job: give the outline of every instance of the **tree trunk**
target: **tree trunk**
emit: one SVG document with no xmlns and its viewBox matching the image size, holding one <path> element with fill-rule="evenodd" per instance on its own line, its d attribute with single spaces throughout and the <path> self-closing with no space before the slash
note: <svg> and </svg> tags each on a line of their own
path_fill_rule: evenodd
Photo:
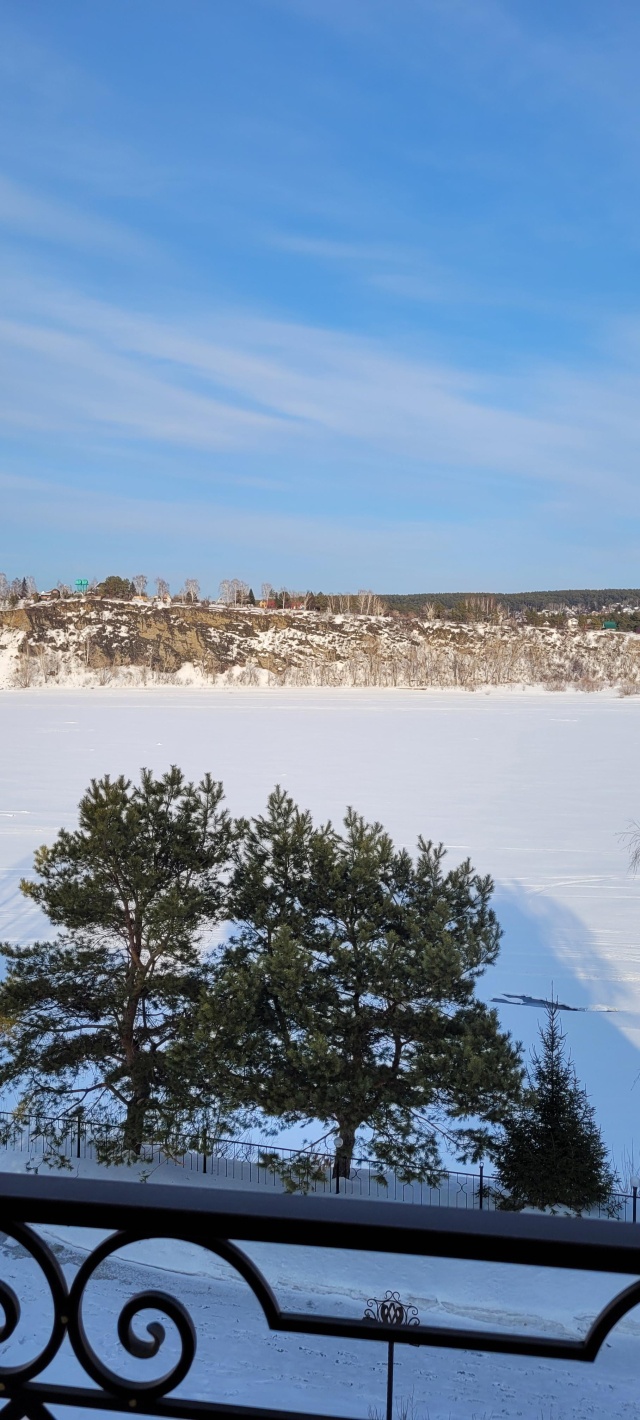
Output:
<svg viewBox="0 0 640 1420">
<path fill-rule="evenodd" d="M 333 1179 L 344 1178 L 348 1179 L 350 1176 L 352 1159 L 355 1146 L 356 1127 L 349 1124 L 338 1122 L 338 1130 L 342 1143 L 335 1155 L 333 1170 Z"/>
<path fill-rule="evenodd" d="M 140 1156 L 141 1151 L 144 1140 L 144 1133 L 148 1103 L 148 1099 L 146 1095 L 133 1095 L 128 1104 L 124 1127 L 123 1146 L 124 1152 L 136 1158 Z"/>
<path fill-rule="evenodd" d="M 124 1152 L 134 1158 L 139 1158 L 144 1140 L 145 1117 L 149 1099 L 149 1084 L 146 1072 L 146 1062 L 140 1049 L 139 1042 L 136 1038 L 136 1020 L 141 1007 L 144 1021 L 145 996 L 144 977 L 142 973 L 140 955 L 140 944 L 135 940 L 133 924 L 129 923 L 130 945 L 130 963 L 128 975 L 128 997 L 124 1014 L 122 1040 L 123 1049 L 132 1092 L 128 1103 L 124 1129 L 123 1146 Z"/>
</svg>

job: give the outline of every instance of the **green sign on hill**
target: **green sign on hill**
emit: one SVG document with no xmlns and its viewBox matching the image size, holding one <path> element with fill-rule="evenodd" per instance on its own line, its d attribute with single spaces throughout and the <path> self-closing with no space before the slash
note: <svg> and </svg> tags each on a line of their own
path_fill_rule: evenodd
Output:
<svg viewBox="0 0 640 1420">
<path fill-rule="evenodd" d="M 77 592 L 82 593 L 86 593 L 89 584 L 87 579 L 76 579 L 75 584 L 75 588 Z"/>
</svg>

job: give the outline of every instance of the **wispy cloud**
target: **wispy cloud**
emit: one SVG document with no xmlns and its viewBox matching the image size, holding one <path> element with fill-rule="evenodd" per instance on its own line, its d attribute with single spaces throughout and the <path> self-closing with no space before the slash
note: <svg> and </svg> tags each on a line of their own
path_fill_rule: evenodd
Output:
<svg viewBox="0 0 640 1420">
<path fill-rule="evenodd" d="M 535 480 L 593 494 L 606 477 L 610 497 L 636 495 L 640 424 L 637 370 L 604 360 L 597 372 L 531 365 L 521 374 L 478 373 L 408 352 L 387 342 L 301 323 L 278 321 L 220 310 L 173 322 L 85 297 L 81 292 L 26 283 L 21 293 L 12 282 L 13 311 L 0 323 L 0 361 L 3 367 L 1 408 L 6 427 L 116 438 L 186 449 L 256 451 L 296 458 L 309 446 L 328 455 L 357 482 L 366 467 L 393 468 L 396 485 L 434 484 L 445 471 L 454 480 L 462 471 L 498 475 L 510 483 Z"/>
<path fill-rule="evenodd" d="M 640 24 L 638 13 L 624 4 L 610 6 L 607 25 L 602 23 L 602 11 L 598 5 L 546 9 L 533 5 L 516 7 L 502 0 L 396 0 L 393 24 L 389 24 L 387 0 L 352 0 L 348 7 L 340 0 L 262 0 L 267 7 L 284 10 L 337 33 L 361 47 L 364 43 L 383 48 L 387 59 L 407 70 L 426 69 L 440 62 L 443 51 L 450 50 L 455 63 L 468 74 L 485 70 L 488 66 L 500 73 L 501 83 L 519 87 L 523 76 L 534 74 L 553 92 L 604 102 L 615 113 L 635 91 L 633 51 L 629 45 L 630 27 L 637 34 Z M 607 119 L 606 107 L 597 117 Z M 583 23 L 574 23 L 578 13 Z"/>
<path fill-rule="evenodd" d="M 507 509 L 497 519 L 493 509 L 434 518 L 427 508 L 421 517 L 382 517 L 366 502 L 347 513 L 334 504 L 324 515 L 247 505 L 231 507 L 217 497 L 162 497 L 151 488 L 141 493 L 65 483 L 62 478 L 21 478 L 0 470 L 0 488 L 5 536 L 5 571 L 22 573 L 30 566 L 42 577 L 51 576 L 102 575 L 117 568 L 167 574 L 174 585 L 187 575 L 199 575 L 208 593 L 214 591 L 221 576 L 239 575 L 257 584 L 267 575 L 289 586 L 353 589 L 367 584 L 384 590 L 511 589 L 541 584 L 532 575 L 537 567 L 544 585 L 581 585 L 580 571 L 587 553 L 596 585 L 607 585 L 608 568 L 620 565 L 621 558 L 633 565 L 634 531 L 626 528 L 613 538 L 602 530 L 596 547 L 583 543 L 579 524 L 571 542 L 540 516 L 524 530 L 521 518 Z M 531 549 L 533 531 L 542 540 L 540 550 Z M 35 562 L 32 550 L 42 542 L 43 556 Z"/>
<path fill-rule="evenodd" d="M 309 326 L 217 312 L 190 325 L 175 325 L 66 292 L 38 292 L 37 313 L 0 322 L 0 356 L 5 366 L 2 400 L 5 420 L 28 426 L 76 429 L 91 425 L 148 440 L 208 448 L 272 446 L 276 448 L 299 447 L 308 439 L 344 439 L 379 455 L 420 461 L 431 468 L 468 462 L 528 476 L 546 476 L 546 459 L 553 453 L 555 464 L 580 442 L 579 429 L 508 405 L 498 386 L 464 371 L 408 356 L 374 340 Z"/>
<path fill-rule="evenodd" d="M 274 247 L 297 256 L 341 267 L 349 273 L 350 278 L 396 297 L 414 302 L 430 302 L 464 298 L 468 293 L 460 280 L 434 262 L 427 262 L 423 253 L 394 243 L 377 243 L 354 239 L 350 240 L 291 233 L 277 233 L 270 236 L 269 240 Z"/>
<path fill-rule="evenodd" d="M 325 261 L 351 264 L 356 263 L 398 263 L 398 250 L 392 246 L 354 240 L 341 240 L 288 233 L 275 233 L 270 238 L 273 245 L 284 251 Z"/>
<path fill-rule="evenodd" d="M 117 51 L 102 52 L 103 23 L 90 15 L 80 37 L 63 29 L 68 57 L 49 44 L 52 26 L 33 24 L 34 44 L 0 20 L 0 409 L 9 471 L 50 472 L 53 493 L 23 491 L 56 526 L 149 530 L 256 538 L 339 547 L 343 561 L 358 531 L 364 556 L 379 558 L 396 532 L 419 568 L 422 548 L 457 548 L 455 532 L 476 520 L 485 556 L 533 528 L 544 547 L 556 534 L 615 547 L 614 519 L 628 527 L 639 511 L 640 351 L 615 325 L 615 312 L 629 308 L 636 188 L 609 175 L 637 140 L 609 142 L 636 105 L 625 58 L 618 95 L 612 80 L 620 50 L 615 14 L 598 49 L 593 2 L 578 32 L 562 10 L 488 0 L 399 0 L 393 12 L 380 0 L 249 0 L 254 24 L 243 27 L 232 4 L 221 27 L 197 6 L 185 28 L 160 11 L 142 104 L 136 66 Z M 143 44 L 152 0 L 143 0 L 130 21 L 136 44 Z M 75 503 L 59 470 L 86 493 Z M 20 487 L 4 490 L 18 518 Z M 214 45 L 218 79 L 213 83 L 208 47 Z"/>
<path fill-rule="evenodd" d="M 145 556 L 152 547 L 159 559 L 175 557 L 175 548 L 190 549 L 190 557 L 200 566 L 211 558 L 231 572 L 235 569 L 246 575 L 260 563 L 265 574 L 285 576 L 307 585 L 309 577 L 321 580 L 329 568 L 338 585 L 343 584 L 345 567 L 356 563 L 372 577 L 383 556 L 392 561 L 397 548 L 400 557 L 420 557 L 453 547 L 454 530 L 437 530 L 425 523 L 399 523 L 390 537 L 388 526 L 375 519 L 344 519 L 334 514 L 325 517 L 239 507 L 231 508 L 211 497 L 199 499 L 162 498 L 149 492 L 143 497 L 88 488 L 79 499 L 77 488 L 58 480 L 19 479 L 0 470 L 0 490 L 5 511 L 5 527 L 23 530 L 26 514 L 25 498 L 30 503 L 34 528 L 44 527 L 67 542 L 74 538 L 93 546 L 97 538 L 142 547 Z"/>
<path fill-rule="evenodd" d="M 81 246 L 95 250 L 103 249 L 114 255 L 140 256 L 149 251 L 150 243 L 114 222 L 80 211 L 75 207 L 55 199 L 44 197 L 25 188 L 0 173 L 0 230 L 17 233 L 33 238 L 42 243 L 59 243 L 67 247 Z"/>
</svg>

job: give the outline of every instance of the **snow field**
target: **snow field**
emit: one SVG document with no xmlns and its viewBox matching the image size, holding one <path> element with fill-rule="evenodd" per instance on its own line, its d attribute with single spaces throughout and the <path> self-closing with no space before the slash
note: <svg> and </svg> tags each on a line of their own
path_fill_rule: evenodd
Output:
<svg viewBox="0 0 640 1420">
<path fill-rule="evenodd" d="M 487 998 L 556 996 L 578 1010 L 562 1015 L 578 1070 L 593 1098 L 601 1124 L 619 1162 L 633 1147 L 640 1095 L 634 1084 L 640 1070 L 640 884 L 629 873 L 621 832 L 640 811 L 640 794 L 635 785 L 640 701 L 609 696 L 490 693 L 472 696 L 448 692 L 171 689 L 161 691 L 13 692 L 0 701 L 0 936 L 21 941 L 49 931 L 48 922 L 18 891 L 19 878 L 31 870 L 34 849 L 64 825 L 75 825 L 77 803 L 90 778 L 104 773 L 136 775 L 143 764 L 161 772 L 174 762 L 196 779 L 208 768 L 224 782 L 229 807 L 234 814 L 258 812 L 277 781 L 318 818 L 340 820 L 347 802 L 382 822 L 398 843 L 413 849 L 419 832 L 445 843 L 452 863 L 469 854 L 476 868 L 496 879 L 495 906 L 505 931 L 498 965 L 482 979 L 480 990 Z M 505 1001 L 498 1008 L 504 1024 L 527 1045 L 535 1040 L 540 1010 Z"/>
<path fill-rule="evenodd" d="M 76 805 L 91 776 L 137 772 L 143 763 L 160 772 L 174 761 L 193 778 L 208 770 L 223 780 L 233 814 L 258 812 L 276 781 L 319 818 L 339 820 L 347 802 L 382 822 L 398 843 L 413 848 L 418 833 L 445 841 L 452 863 L 469 854 L 476 868 L 496 878 L 496 907 L 505 932 L 499 965 L 483 979 L 482 995 L 501 998 L 500 1019 L 527 1044 L 535 1038 L 539 1009 L 516 1004 L 516 997 L 556 995 L 577 1010 L 562 1015 L 577 1066 L 618 1163 L 636 1138 L 640 1061 L 639 885 L 629 875 L 621 833 L 639 810 L 635 771 L 640 704 L 612 696 L 344 691 L 171 690 L 148 693 L 15 691 L 0 700 L 0 935 L 21 941 L 49 931 L 48 924 L 18 892 L 19 877 L 30 871 L 34 848 L 76 821 Z M 221 1265 L 168 1242 L 154 1243 L 152 1255 L 110 1261 L 95 1283 L 87 1315 L 102 1357 L 117 1368 L 134 1364 L 119 1351 L 114 1320 L 126 1296 L 146 1285 L 175 1287 L 201 1323 L 201 1349 L 185 1393 L 219 1399 L 365 1416 L 369 1407 L 383 1412 L 386 1358 L 382 1348 L 270 1334 L 250 1293 Z M 396 1287 L 428 1320 L 479 1326 L 559 1327 L 581 1335 L 604 1299 L 620 1288 L 614 1279 L 546 1275 L 534 1269 L 506 1269 L 407 1259 L 300 1257 L 283 1248 L 267 1273 L 287 1306 L 356 1314 L 368 1297 Z M 522 1415 L 528 1420 L 637 1415 L 638 1313 L 633 1313 L 618 1327 L 594 1367 L 402 1348 L 397 1360 L 397 1394 L 415 1398 L 416 1420 L 480 1420 Z M 31 1265 L 9 1246 L 2 1275 L 31 1300 L 17 1355 L 44 1321 Z M 55 1238 L 70 1269 L 82 1258 L 79 1234 Z"/>
</svg>

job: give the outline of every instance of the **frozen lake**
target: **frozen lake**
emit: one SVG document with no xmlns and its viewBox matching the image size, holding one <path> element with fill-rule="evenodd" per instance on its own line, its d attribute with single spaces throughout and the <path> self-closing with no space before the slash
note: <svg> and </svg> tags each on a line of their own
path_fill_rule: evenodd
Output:
<svg viewBox="0 0 640 1420">
<path fill-rule="evenodd" d="M 482 981 L 486 997 L 548 996 L 553 988 L 561 1001 L 582 1010 L 562 1015 L 578 1070 L 594 1101 L 600 1122 L 619 1162 L 639 1137 L 640 1055 L 640 882 L 630 876 L 621 832 L 640 811 L 640 792 L 636 778 L 640 700 L 601 695 L 497 692 L 475 694 L 411 691 L 159 689 L 120 692 L 107 690 L 6 692 L 0 700 L 0 932 L 3 938 L 25 939 L 43 932 L 47 925 L 18 893 L 18 877 L 30 871 L 34 849 L 64 825 L 74 826 L 77 801 L 91 777 L 106 773 L 135 775 L 143 764 L 159 772 L 175 761 L 192 778 L 209 770 L 224 783 L 231 812 L 250 814 L 262 808 L 269 790 L 278 781 L 318 818 L 339 820 L 347 803 L 383 823 L 398 843 L 413 848 L 418 832 L 444 842 L 453 862 L 469 854 L 476 868 L 495 877 L 497 910 L 505 931 L 499 963 Z M 499 1005 L 503 1023 L 527 1044 L 534 1039 L 540 1011 L 515 1002 Z"/>
<path fill-rule="evenodd" d="M 48 929 L 46 923 L 18 893 L 18 877 L 30 871 L 34 849 L 64 825 L 75 826 L 77 802 L 92 775 L 136 773 L 143 764 L 159 772 L 175 761 L 193 778 L 208 770 L 223 780 L 233 814 L 258 811 L 276 781 L 319 818 L 339 819 L 347 802 L 383 822 L 398 842 L 412 849 L 418 832 L 445 841 L 452 863 L 465 855 L 496 880 L 496 906 L 505 931 L 500 962 L 484 980 L 483 993 L 490 998 L 556 995 L 579 1010 L 562 1015 L 579 1072 L 594 1099 L 601 1125 L 619 1160 L 637 1137 L 640 1057 L 639 884 L 630 875 L 620 834 L 640 809 L 635 773 L 640 701 L 564 694 L 216 690 L 30 691 L 0 697 L 0 933 L 23 941 Z M 226 1269 L 181 1246 L 154 1242 L 147 1256 L 113 1261 L 92 1288 L 87 1319 L 102 1358 L 119 1370 L 124 1358 L 116 1340 L 116 1317 L 125 1297 L 150 1284 L 178 1291 L 197 1323 L 202 1345 L 186 1390 L 193 1396 L 359 1415 L 384 1409 L 385 1356 L 378 1347 L 269 1333 L 250 1293 Z M 400 1286 L 418 1302 L 424 1316 L 444 1323 L 514 1325 L 581 1334 L 606 1295 L 605 1279 L 574 1279 L 522 1269 L 480 1268 L 478 1264 L 357 1259 L 294 1260 L 284 1249 L 275 1256 L 274 1283 L 284 1303 L 358 1314 L 370 1289 Z M 404 1348 L 398 1360 L 396 1397 L 413 1402 L 419 1420 L 491 1420 L 518 1414 L 529 1420 L 580 1420 L 589 1415 L 637 1415 L 637 1311 L 616 1329 L 594 1366 Z M 2 1359 L 22 1360 L 45 1325 L 40 1284 L 28 1260 L 1 1243 L 3 1277 L 14 1284 L 25 1305 L 24 1325 Z M 534 1038 L 540 1011 L 514 1002 L 498 1006 L 504 1023 L 527 1044 Z M 58 1231 L 61 1261 L 70 1276 L 83 1258 L 81 1230 Z M 80 1379 L 67 1351 L 54 1364 L 54 1379 Z M 5 1157 L 6 1167 L 22 1168 L 22 1160 Z M 246 1371 L 249 1348 L 256 1368 Z"/>
</svg>

